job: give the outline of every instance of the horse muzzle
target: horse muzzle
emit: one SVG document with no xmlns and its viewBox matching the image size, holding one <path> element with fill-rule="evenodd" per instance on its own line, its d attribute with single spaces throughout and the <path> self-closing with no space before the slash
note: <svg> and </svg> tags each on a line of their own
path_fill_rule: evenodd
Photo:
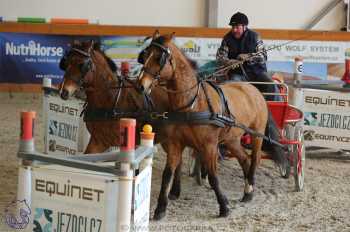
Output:
<svg viewBox="0 0 350 232">
<path fill-rule="evenodd" d="M 67 89 L 62 89 L 60 96 L 63 100 L 68 100 L 69 96 L 69 91 L 65 90 Z"/>
</svg>

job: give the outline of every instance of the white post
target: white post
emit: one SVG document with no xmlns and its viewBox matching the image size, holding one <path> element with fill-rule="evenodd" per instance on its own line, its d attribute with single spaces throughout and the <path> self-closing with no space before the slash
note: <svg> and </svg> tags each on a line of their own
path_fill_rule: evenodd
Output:
<svg viewBox="0 0 350 232">
<path fill-rule="evenodd" d="M 131 230 L 131 218 L 132 196 L 133 177 L 134 175 L 133 171 L 131 168 L 129 163 L 121 163 L 120 169 L 124 175 L 119 177 L 118 201 L 117 218 L 117 231 L 121 231 L 126 232 Z M 136 119 L 122 118 L 120 121 L 120 133 L 121 139 L 120 150 L 124 155 L 129 156 L 133 156 L 135 152 L 135 135 Z"/>
<path fill-rule="evenodd" d="M 33 130 L 34 126 L 34 120 L 37 114 L 33 111 L 29 111 L 27 112 L 21 112 L 21 131 L 19 148 L 19 152 L 24 153 L 31 153 L 35 151 L 34 142 L 34 136 L 33 138 L 34 132 Z M 17 200 L 21 201 L 25 199 L 29 207 L 31 207 L 31 168 L 30 170 L 31 161 L 21 160 L 20 163 L 18 178 L 18 183 Z M 19 212 L 20 208 L 17 208 L 18 212 Z"/>
<path fill-rule="evenodd" d="M 48 143 L 47 139 L 48 123 L 47 121 L 48 117 L 48 110 L 49 108 L 46 94 L 45 93 L 45 89 L 43 92 L 43 112 L 44 131 L 44 145 L 45 143 L 44 149 L 44 153 L 47 154 L 48 154 Z M 43 87 L 51 88 L 52 86 L 51 80 L 52 79 L 44 77 L 46 78 L 43 78 Z"/>
<path fill-rule="evenodd" d="M 130 163 L 121 163 L 120 169 L 125 174 L 119 178 L 118 191 L 118 196 L 117 219 L 117 231 L 128 232 L 126 231 L 131 231 L 131 217 L 132 197 L 133 193 L 132 189 L 133 183 L 133 171 L 130 167 Z"/>
<path fill-rule="evenodd" d="M 46 87 L 51 88 L 52 85 L 51 80 L 52 79 L 48 78 L 44 77 L 43 80 L 43 87 Z"/>
<path fill-rule="evenodd" d="M 30 166 L 22 165 L 20 165 L 19 168 L 18 179 L 17 198 L 18 201 L 23 201 L 24 199 L 30 208 L 31 205 L 31 187 L 32 183 L 31 174 L 31 170 Z M 19 213 L 19 209 L 17 209 L 18 211 Z"/>
<path fill-rule="evenodd" d="M 295 86 L 299 86 L 300 85 L 302 81 L 303 69 L 303 58 L 299 56 L 295 57 L 294 74 L 294 79 L 293 83 Z"/>
<path fill-rule="evenodd" d="M 152 126 L 148 124 L 147 124 L 143 126 L 143 131 L 140 133 L 141 137 L 140 144 L 141 146 L 152 147 L 154 146 L 154 139 L 155 133 L 152 132 Z M 140 162 L 140 170 L 143 170 L 145 167 L 150 166 L 152 167 L 152 157 L 149 157 Z"/>
</svg>

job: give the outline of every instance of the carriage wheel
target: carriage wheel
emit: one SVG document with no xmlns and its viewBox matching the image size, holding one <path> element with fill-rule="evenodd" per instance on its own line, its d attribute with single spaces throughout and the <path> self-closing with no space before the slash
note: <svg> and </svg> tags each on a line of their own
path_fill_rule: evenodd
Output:
<svg viewBox="0 0 350 232">
<path fill-rule="evenodd" d="M 304 181 L 305 161 L 305 150 L 304 141 L 303 130 L 301 126 L 297 126 L 295 129 L 294 138 L 300 143 L 298 144 L 293 145 L 293 154 L 294 160 L 293 158 L 294 173 L 294 177 L 295 181 L 296 191 L 302 191 L 304 186 Z"/>
<path fill-rule="evenodd" d="M 287 162 L 284 163 L 279 165 L 278 164 L 281 177 L 286 178 L 286 179 L 289 178 L 291 171 L 291 160 L 290 151 L 285 150 L 283 155 L 287 156 L 285 157 L 287 161 Z M 294 128 L 291 124 L 287 124 L 285 128 L 284 128 L 282 132 L 282 136 L 287 140 L 291 140 L 292 138 Z"/>
</svg>

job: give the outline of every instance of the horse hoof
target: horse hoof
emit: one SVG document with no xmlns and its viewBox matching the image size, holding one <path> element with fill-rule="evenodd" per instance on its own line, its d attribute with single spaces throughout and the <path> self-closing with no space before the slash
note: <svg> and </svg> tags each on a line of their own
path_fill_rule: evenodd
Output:
<svg viewBox="0 0 350 232">
<path fill-rule="evenodd" d="M 165 211 L 161 212 L 157 212 L 157 209 L 153 217 L 153 220 L 158 221 L 165 217 L 166 216 L 166 212 Z"/>
<path fill-rule="evenodd" d="M 174 194 L 170 193 L 168 197 L 170 200 L 177 200 L 179 198 L 179 194 Z"/>
<path fill-rule="evenodd" d="M 253 198 L 253 192 L 249 193 L 244 193 L 244 195 L 242 199 L 241 198 L 240 202 L 250 202 Z"/>
<path fill-rule="evenodd" d="M 227 217 L 230 213 L 230 212 L 229 208 L 225 207 L 225 208 L 220 209 L 220 212 L 219 217 Z"/>
</svg>

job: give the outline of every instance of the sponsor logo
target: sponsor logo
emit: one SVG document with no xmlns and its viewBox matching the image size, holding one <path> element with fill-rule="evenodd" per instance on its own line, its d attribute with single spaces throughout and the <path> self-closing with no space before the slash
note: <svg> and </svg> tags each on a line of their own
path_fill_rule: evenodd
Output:
<svg viewBox="0 0 350 232">
<path fill-rule="evenodd" d="M 341 115 L 337 114 L 333 114 L 323 113 L 321 116 L 320 121 L 318 125 L 320 127 L 332 128 L 339 129 L 343 129 L 350 130 L 350 116 Z"/>
<path fill-rule="evenodd" d="M 52 227 L 53 221 L 52 217 L 53 211 L 49 209 L 40 208 L 36 208 L 35 210 L 33 222 L 33 231 L 48 231 L 46 232 L 52 231 Z"/>
<path fill-rule="evenodd" d="M 315 131 L 313 130 L 304 130 L 303 134 L 304 136 L 304 140 L 307 141 L 311 141 L 315 140 Z"/>
<path fill-rule="evenodd" d="M 319 115 L 315 112 L 304 112 L 304 125 L 311 126 L 317 126 L 318 120 L 317 122 L 318 116 Z"/>
<path fill-rule="evenodd" d="M 49 139 L 49 151 L 54 152 L 57 150 L 58 151 L 59 151 L 63 152 L 67 154 L 74 155 L 78 152 L 76 151 L 78 150 L 70 148 L 66 146 L 58 144 L 56 144 L 56 140 L 51 139 L 50 141 Z"/>
<path fill-rule="evenodd" d="M 305 130 L 304 133 L 304 139 L 307 141 L 312 141 L 316 140 L 329 141 L 336 142 L 349 143 L 350 141 L 350 137 L 344 136 L 331 135 L 323 134 L 316 133 L 314 130 Z"/>
<path fill-rule="evenodd" d="M 207 45 L 208 49 L 212 49 L 216 51 L 220 46 L 220 45 L 219 41 L 218 43 L 208 43 Z"/>
<path fill-rule="evenodd" d="M 75 199 L 79 199 L 89 201 L 93 201 L 100 202 L 101 198 L 101 196 L 104 192 L 103 190 L 86 187 L 73 184 L 70 183 L 70 180 L 67 180 L 67 183 L 63 184 L 58 182 L 40 179 L 35 179 L 35 191 L 46 193 L 50 196 L 50 197 L 54 195 L 59 196 L 71 198 Z"/>
<path fill-rule="evenodd" d="M 40 208 L 36 208 L 33 222 L 34 228 L 33 226 L 33 231 L 41 231 L 52 232 L 50 231 L 59 232 L 100 232 L 102 225 L 102 220 L 97 218 L 88 217 L 65 212 L 55 212 L 50 209 Z M 56 228 L 53 230 L 53 224 L 56 224 Z"/>
<path fill-rule="evenodd" d="M 201 47 L 197 45 L 194 41 L 190 40 L 191 41 L 186 42 L 181 48 L 182 51 L 188 55 L 190 55 L 192 57 L 199 57 L 200 55 L 200 53 Z"/>
<path fill-rule="evenodd" d="M 350 100 L 346 99 L 342 99 L 327 97 L 306 96 L 305 96 L 305 103 L 307 103 L 317 105 L 327 105 L 345 107 L 350 107 Z"/>
<path fill-rule="evenodd" d="M 324 113 L 310 112 L 305 112 L 304 115 L 304 124 L 308 126 L 316 126 L 320 127 L 327 128 L 341 129 L 350 130 L 350 116 L 337 114 Z"/>
<path fill-rule="evenodd" d="M 65 212 L 57 212 L 57 227 L 56 232 L 64 232 L 68 231 L 75 232 L 101 232 L 102 220 L 97 218 L 92 218 L 84 216 L 81 216 Z"/>
<path fill-rule="evenodd" d="M 11 202 L 5 209 L 4 214 L 5 212 L 5 216 L 6 224 L 10 227 L 16 229 L 25 229 L 27 226 L 29 222 L 31 213 L 31 210 L 27 203 L 28 202 L 24 199 L 25 200 L 16 200 Z M 16 210 L 19 209 L 17 213 Z"/>
<path fill-rule="evenodd" d="M 57 136 L 64 139 L 70 140 L 76 142 L 77 140 L 77 138 L 78 126 L 73 125 L 62 122 L 59 122 L 55 120 L 49 120 L 49 134 L 53 136 Z"/>
<path fill-rule="evenodd" d="M 57 113 L 67 114 L 73 116 L 78 116 L 78 109 L 72 107 L 66 106 L 61 105 L 53 103 L 49 103 L 49 110 L 52 111 L 56 112 Z"/>
<path fill-rule="evenodd" d="M 19 44 L 15 44 L 12 42 L 7 42 L 5 43 L 6 51 L 6 55 L 19 56 L 56 56 L 60 57 L 63 56 L 63 48 L 61 47 L 55 47 L 43 46 L 39 43 L 34 42 L 36 41 L 30 40 L 32 41 L 28 41 L 28 44 L 24 44 L 22 43 L 18 45 Z"/>
</svg>

